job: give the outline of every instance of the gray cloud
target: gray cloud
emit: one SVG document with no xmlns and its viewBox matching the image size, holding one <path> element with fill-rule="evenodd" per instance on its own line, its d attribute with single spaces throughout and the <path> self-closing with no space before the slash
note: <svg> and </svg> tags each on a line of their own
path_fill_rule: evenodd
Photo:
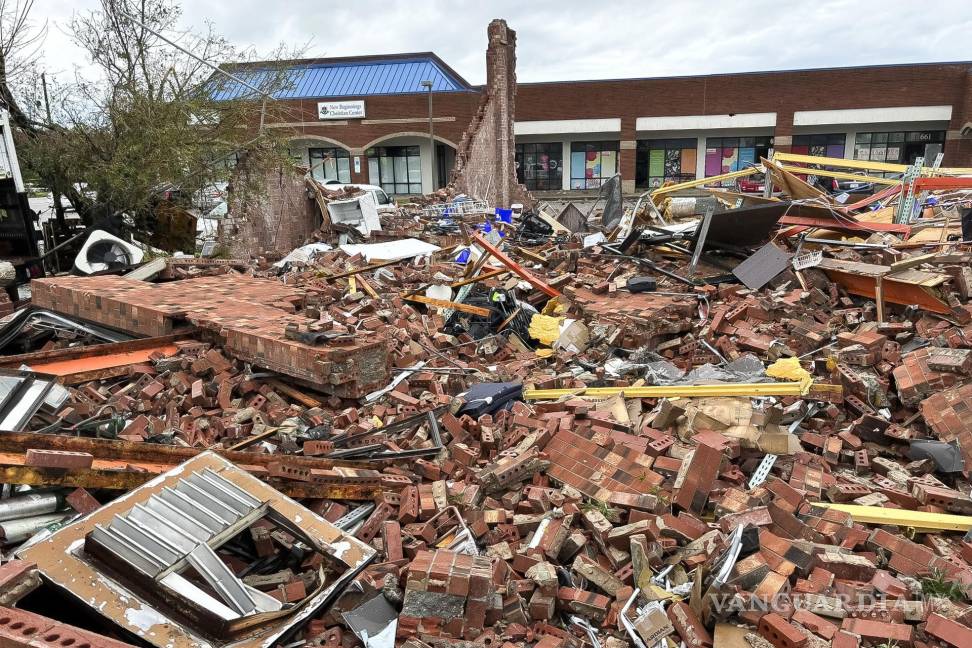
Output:
<svg viewBox="0 0 972 648">
<path fill-rule="evenodd" d="M 967 39 L 972 30 L 972 4 L 967 0 L 940 0 L 929 5 L 901 0 L 848 0 L 715 2 L 704 0 L 642 0 L 606 2 L 567 0 L 500 0 L 490 3 L 461 0 L 358 0 L 346 4 L 287 0 L 185 0 L 183 25 L 196 28 L 208 20 L 232 42 L 268 53 L 283 41 L 293 46 L 307 44 L 307 56 L 346 56 L 432 50 L 472 83 L 484 82 L 485 28 L 490 19 L 503 16 L 518 33 L 518 76 L 521 81 L 539 81 L 681 75 L 760 70 L 959 60 L 971 59 Z M 87 63 L 65 33 L 71 13 L 95 7 L 94 0 L 36 0 L 36 18 L 50 20 L 49 36 L 44 46 L 45 67 L 53 74 L 68 74 L 75 66 Z"/>
</svg>

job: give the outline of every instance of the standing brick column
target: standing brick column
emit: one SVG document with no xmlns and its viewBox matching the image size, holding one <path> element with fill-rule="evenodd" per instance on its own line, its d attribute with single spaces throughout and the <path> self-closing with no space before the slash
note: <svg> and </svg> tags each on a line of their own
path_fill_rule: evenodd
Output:
<svg viewBox="0 0 972 648">
<path fill-rule="evenodd" d="M 516 86 L 515 57 L 516 33 L 508 27 L 504 20 L 496 19 L 488 25 L 487 81 L 478 111 L 464 135 L 457 151 L 455 168 L 450 186 L 452 190 L 485 200 L 494 205 L 505 207 L 514 202 L 533 203 L 530 193 L 517 182 L 515 170 L 514 123 Z"/>
<path fill-rule="evenodd" d="M 637 139 L 634 118 L 622 120 L 621 135 L 619 149 L 619 165 L 618 169 L 622 177 L 622 189 L 625 194 L 631 194 L 636 192 L 635 182 L 636 178 L 636 154 Z"/>
<path fill-rule="evenodd" d="M 963 101 L 953 113 L 949 128 L 946 134 L 945 155 L 943 162 L 943 166 L 966 167 L 972 166 L 972 66 L 966 70 L 964 81 Z"/>
<path fill-rule="evenodd" d="M 774 150 L 780 152 L 791 152 L 792 146 L 793 124 L 793 113 L 792 112 L 777 112 L 777 120 L 774 132 Z"/>
</svg>

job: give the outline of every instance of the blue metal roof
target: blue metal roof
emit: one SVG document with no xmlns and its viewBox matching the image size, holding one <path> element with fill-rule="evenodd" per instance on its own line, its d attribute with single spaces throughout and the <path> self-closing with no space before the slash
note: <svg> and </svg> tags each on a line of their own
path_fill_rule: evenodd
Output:
<svg viewBox="0 0 972 648">
<path fill-rule="evenodd" d="M 424 80 L 432 80 L 434 92 L 448 92 L 470 90 L 469 86 L 450 72 L 434 57 L 404 59 L 400 58 L 372 59 L 355 62 L 296 64 L 287 71 L 289 78 L 285 88 L 272 94 L 279 99 L 300 99 L 384 95 L 415 93 L 427 91 L 419 84 Z M 230 80 L 220 81 L 212 96 L 217 100 L 235 99 L 253 95 L 253 90 Z M 266 69 L 238 69 L 231 72 L 250 84 L 259 88 L 268 83 L 279 72 Z"/>
</svg>

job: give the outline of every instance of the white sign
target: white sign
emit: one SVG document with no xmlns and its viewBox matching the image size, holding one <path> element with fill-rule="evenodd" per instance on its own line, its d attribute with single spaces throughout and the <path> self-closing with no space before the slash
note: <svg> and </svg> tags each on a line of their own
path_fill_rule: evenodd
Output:
<svg viewBox="0 0 972 648">
<path fill-rule="evenodd" d="M 318 107 L 319 119 L 323 120 L 365 118 L 365 103 L 362 99 L 355 101 L 331 102 L 319 102 Z"/>
</svg>

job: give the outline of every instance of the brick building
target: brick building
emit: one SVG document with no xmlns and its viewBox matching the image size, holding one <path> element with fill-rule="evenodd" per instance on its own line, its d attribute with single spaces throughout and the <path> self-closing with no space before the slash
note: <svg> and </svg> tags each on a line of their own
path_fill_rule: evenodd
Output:
<svg viewBox="0 0 972 648">
<path fill-rule="evenodd" d="M 603 180 L 620 171 L 625 191 L 630 193 L 671 180 L 681 181 L 740 169 L 775 150 L 881 161 L 907 163 L 923 155 L 929 163 L 942 151 L 945 166 L 972 166 L 972 62 L 955 62 L 653 78 L 516 84 L 514 122 L 516 174 L 531 191 L 595 190 Z M 433 53 L 288 61 L 294 84 L 279 95 L 288 117 L 271 125 L 291 132 L 294 155 L 310 165 L 318 178 L 381 185 L 390 194 L 426 193 L 447 183 L 466 129 L 475 120 L 488 86 L 472 86 Z M 508 56 L 495 57 L 495 22 L 490 26 L 491 52 L 486 65 L 508 65 L 515 60 L 515 34 L 509 30 Z M 434 158 L 429 143 L 429 93 L 436 146 Z"/>
</svg>

